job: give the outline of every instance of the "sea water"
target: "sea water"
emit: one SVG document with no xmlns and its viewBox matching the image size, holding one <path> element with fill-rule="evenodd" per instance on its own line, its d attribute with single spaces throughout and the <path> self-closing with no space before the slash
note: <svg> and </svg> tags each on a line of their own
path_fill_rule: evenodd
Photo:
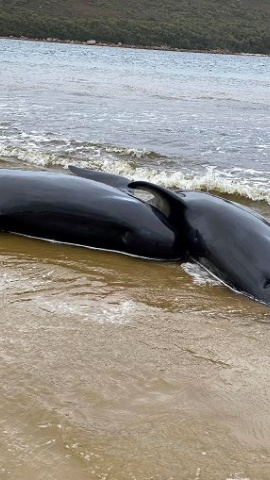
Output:
<svg viewBox="0 0 270 480">
<path fill-rule="evenodd" d="M 0 376 L 0 478 L 14 480 L 71 480 L 76 479 L 105 480 L 268 480 L 270 476 L 270 328 L 269 308 L 233 292 L 193 264 L 150 262 L 106 252 L 100 252 L 3 234 L 0 243 Z M 0 39 L 0 167 L 66 172 L 69 164 L 125 175 L 131 179 L 145 179 L 170 188 L 205 190 L 247 205 L 270 219 L 270 57 L 170 52 Z"/>
</svg>

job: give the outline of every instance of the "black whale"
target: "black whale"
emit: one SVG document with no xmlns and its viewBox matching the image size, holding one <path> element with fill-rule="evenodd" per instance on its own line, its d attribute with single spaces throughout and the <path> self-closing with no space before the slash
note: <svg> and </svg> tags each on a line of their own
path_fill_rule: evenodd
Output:
<svg viewBox="0 0 270 480">
<path fill-rule="evenodd" d="M 128 194 L 110 186 L 70 175 L 53 173 L 1 169 L 0 174 L 0 230 L 56 241 L 115 251 L 155 259 L 175 259 L 181 256 L 181 249 L 177 242 L 176 236 L 167 219 L 158 209 Z"/>
<path fill-rule="evenodd" d="M 146 191 L 152 194 L 153 198 L 152 204 L 157 206 L 167 217 L 173 231 L 181 243 L 182 255 L 184 250 L 189 257 L 201 265 L 229 286 L 266 304 L 270 304 L 270 224 L 263 217 L 240 205 L 206 193 L 189 191 L 176 193 L 147 182 L 129 182 L 127 178 L 71 167 L 73 173 L 105 182 L 116 185 L 123 190 L 136 192 L 137 189 Z"/>
<path fill-rule="evenodd" d="M 145 182 L 132 182 L 128 187 L 144 189 L 162 197 L 170 206 L 170 212 L 167 218 L 177 233 L 178 226 L 183 236 L 182 241 L 185 245 L 186 253 L 194 260 L 216 276 L 229 286 L 264 303 L 270 304 L 270 224 L 263 217 L 240 205 L 215 196 L 200 192 L 182 192 L 178 194 Z"/>
</svg>

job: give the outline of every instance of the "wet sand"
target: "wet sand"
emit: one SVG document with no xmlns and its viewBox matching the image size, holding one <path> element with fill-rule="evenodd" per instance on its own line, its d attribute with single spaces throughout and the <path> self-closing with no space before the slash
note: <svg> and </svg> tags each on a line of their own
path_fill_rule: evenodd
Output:
<svg viewBox="0 0 270 480">
<path fill-rule="evenodd" d="M 0 472 L 3 479 L 51 479 L 166 480 L 222 480 L 236 478 L 268 480 L 270 468 L 270 405 L 269 308 L 234 293 L 222 286 L 206 285 L 198 287 L 179 265 L 149 262 L 114 254 L 92 251 L 2 234 L 0 244 L 1 266 L 1 386 Z"/>
</svg>

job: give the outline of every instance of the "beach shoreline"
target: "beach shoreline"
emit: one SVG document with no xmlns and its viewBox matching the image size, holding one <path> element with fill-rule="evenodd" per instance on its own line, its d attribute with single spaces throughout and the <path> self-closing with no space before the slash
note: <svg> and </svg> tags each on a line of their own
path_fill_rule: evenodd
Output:
<svg viewBox="0 0 270 480">
<path fill-rule="evenodd" d="M 164 51 L 182 53 L 198 53 L 218 55 L 231 55 L 263 57 L 269 57 L 270 54 L 257 53 L 241 52 L 235 52 L 225 49 L 210 49 L 206 50 L 196 49 L 183 49 L 174 47 L 170 47 L 165 45 L 159 46 L 154 46 L 134 45 L 124 44 L 120 42 L 118 43 L 114 43 L 98 42 L 94 40 L 91 40 L 84 42 L 76 40 L 63 40 L 56 38 L 47 38 L 41 39 L 22 36 L 18 37 L 12 36 L 0 36 L 0 39 L 7 40 L 16 40 L 37 42 L 54 43 L 77 45 L 100 47 L 120 48 L 129 49 L 147 50 L 160 51 Z"/>
</svg>

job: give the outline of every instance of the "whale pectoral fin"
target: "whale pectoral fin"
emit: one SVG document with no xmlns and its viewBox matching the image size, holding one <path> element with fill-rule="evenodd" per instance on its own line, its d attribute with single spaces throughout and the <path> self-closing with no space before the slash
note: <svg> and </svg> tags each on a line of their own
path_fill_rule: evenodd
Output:
<svg viewBox="0 0 270 480">
<path fill-rule="evenodd" d="M 185 197 L 185 195 L 180 193 L 176 194 L 164 188 L 148 182 L 142 181 L 129 182 L 128 187 L 133 190 L 133 194 L 137 197 L 146 202 L 150 204 L 166 216 L 171 221 L 179 211 L 182 211 L 185 205 L 181 197 Z M 141 195 L 141 192 L 149 194 L 153 197 L 146 199 L 144 195 Z"/>
<path fill-rule="evenodd" d="M 111 186 L 119 190 L 130 193 L 132 191 L 128 187 L 129 182 L 130 184 L 130 179 L 115 174 L 111 174 L 106 172 L 100 172 L 95 170 L 89 169 L 85 169 L 70 165 L 68 167 L 71 172 L 77 176 L 95 181 L 101 183 Z"/>
</svg>

